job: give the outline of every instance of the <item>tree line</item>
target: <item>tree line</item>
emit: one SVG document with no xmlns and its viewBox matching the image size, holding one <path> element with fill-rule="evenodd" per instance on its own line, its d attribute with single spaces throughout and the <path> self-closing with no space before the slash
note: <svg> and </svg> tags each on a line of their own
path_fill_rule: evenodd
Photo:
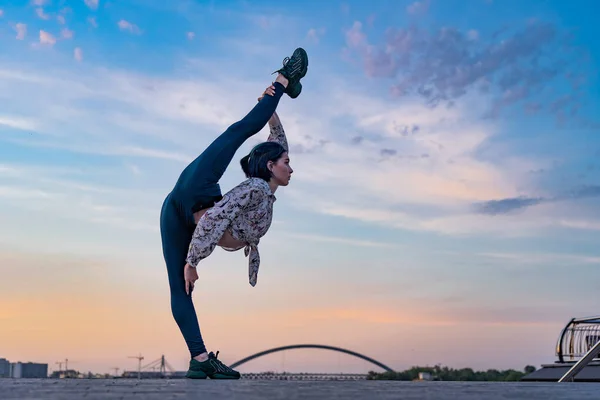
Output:
<svg viewBox="0 0 600 400">
<path fill-rule="evenodd" d="M 368 373 L 367 379 L 372 380 L 395 380 L 410 381 L 419 379 L 419 372 L 427 372 L 431 374 L 432 380 L 445 381 L 520 381 L 524 376 L 536 371 L 535 367 L 530 365 L 526 366 L 523 371 L 511 369 L 504 370 L 490 369 L 486 371 L 475 371 L 471 368 L 464 368 L 458 369 L 437 365 L 433 367 L 423 367 L 415 366 L 404 371 L 379 373 L 372 371 Z"/>
</svg>

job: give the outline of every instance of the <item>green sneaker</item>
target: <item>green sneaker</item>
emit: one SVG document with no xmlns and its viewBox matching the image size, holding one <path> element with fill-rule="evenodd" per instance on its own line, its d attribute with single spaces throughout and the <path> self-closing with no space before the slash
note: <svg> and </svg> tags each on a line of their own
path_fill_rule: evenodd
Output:
<svg viewBox="0 0 600 400">
<path fill-rule="evenodd" d="M 207 378 L 207 374 L 203 371 L 203 369 L 201 365 L 202 363 L 192 358 L 189 364 L 189 368 L 185 376 L 190 379 L 205 379 Z"/>
<path fill-rule="evenodd" d="M 302 90 L 302 86 L 299 81 L 306 75 L 308 67 L 308 57 L 306 51 L 302 48 L 297 48 L 294 52 L 291 57 L 286 57 L 283 61 L 283 67 L 273 73 L 281 73 L 289 82 L 285 92 L 292 98 L 298 97 Z"/>
<path fill-rule="evenodd" d="M 291 98 L 295 98 L 298 97 L 302 90 L 302 84 L 299 82 L 298 81 L 295 85 L 289 84 L 287 88 L 286 87 L 286 91 Z"/>
<path fill-rule="evenodd" d="M 190 367 L 186 375 L 186 377 L 194 379 L 206 379 L 206 377 L 213 379 L 240 379 L 240 373 L 223 364 L 218 358 L 219 351 L 217 351 L 216 355 L 212 352 L 209 353 L 208 360 L 201 362 L 194 359 L 190 360 Z"/>
</svg>

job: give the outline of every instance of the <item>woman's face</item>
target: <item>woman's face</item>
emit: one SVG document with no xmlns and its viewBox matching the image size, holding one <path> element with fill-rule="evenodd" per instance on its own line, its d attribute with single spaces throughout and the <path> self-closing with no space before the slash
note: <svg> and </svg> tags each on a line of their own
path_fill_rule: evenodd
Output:
<svg viewBox="0 0 600 400">
<path fill-rule="evenodd" d="M 290 160 L 287 152 L 284 152 L 280 158 L 275 162 L 269 162 L 268 167 L 272 174 L 272 181 L 280 186 L 288 186 L 293 171 L 290 165 Z"/>
</svg>

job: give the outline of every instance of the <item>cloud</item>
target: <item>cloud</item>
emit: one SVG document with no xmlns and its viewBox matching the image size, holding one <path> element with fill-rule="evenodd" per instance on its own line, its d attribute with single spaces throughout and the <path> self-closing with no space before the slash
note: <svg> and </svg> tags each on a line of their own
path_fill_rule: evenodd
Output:
<svg viewBox="0 0 600 400">
<path fill-rule="evenodd" d="M 307 234 L 289 233 L 284 233 L 282 235 L 291 238 L 317 242 L 322 243 L 324 242 L 350 246 L 370 247 L 375 248 L 397 248 L 400 246 L 395 243 L 377 242 L 365 240 L 360 240 L 341 237 L 337 237 L 318 235 Z"/>
<path fill-rule="evenodd" d="M 10 204 L 29 211 L 52 210 L 53 216 L 73 220 L 77 220 L 126 230 L 156 232 L 158 226 L 151 221 L 155 211 L 151 208 L 152 201 L 147 200 L 144 193 L 115 186 L 106 186 L 90 183 L 94 176 L 88 173 L 83 178 L 64 172 L 60 169 L 50 165 L 46 166 L 35 167 L 24 165 L 5 165 L 0 165 L 0 197 L 4 204 Z M 138 204 L 134 211 L 131 206 L 134 202 Z"/>
<path fill-rule="evenodd" d="M 114 70 L 97 69 L 83 75 L 63 70 L 55 70 L 51 73 L 35 72 L 15 65 L 13 69 L 0 67 L 0 84 L 5 89 L 0 94 L 0 99 L 24 111 L 18 118 L 23 121 L 36 120 L 36 136 L 23 137 L 16 134 L 2 135 L 2 139 L 19 145 L 99 155 L 110 157 L 121 156 L 171 161 L 177 166 L 191 161 L 196 154 L 189 152 L 189 143 L 193 142 L 197 146 L 208 145 L 216 132 L 220 132 L 248 111 L 248 99 L 255 99 L 259 93 L 253 93 L 264 84 L 246 80 L 237 85 L 238 89 L 235 94 L 225 97 L 217 95 L 222 91 L 223 78 L 215 72 L 200 66 L 193 67 L 203 71 L 203 79 L 175 78 L 171 79 L 141 75 Z M 305 139 L 297 142 L 310 150 L 320 142 Z M 3 115 L 4 121 L 13 125 L 17 123 L 16 115 Z M 35 107 L 26 95 L 29 90 L 36 90 Z M 73 58 L 83 53 L 74 50 Z M 87 107 L 90 100 L 96 107 Z M 66 132 L 78 132 L 71 135 Z"/>
<path fill-rule="evenodd" d="M 141 157 L 147 157 L 167 160 L 171 160 L 183 162 L 189 162 L 191 158 L 190 156 L 187 156 L 180 153 L 176 153 L 154 149 L 145 148 L 136 146 L 128 146 L 126 147 L 122 147 L 115 151 L 115 154 L 120 154 Z"/>
<path fill-rule="evenodd" d="M 47 20 L 51 19 L 49 18 L 51 17 L 47 14 L 45 14 L 43 8 L 42 9 L 41 7 L 36 9 L 36 13 L 40 19 Z"/>
<path fill-rule="evenodd" d="M 58 17 L 57 15 L 57 21 L 60 23 L 58 24 L 64 25 L 66 22 L 66 20 L 64 16 L 63 15 L 59 15 Z"/>
<path fill-rule="evenodd" d="M 134 34 L 141 34 L 141 31 L 137 25 L 131 23 L 131 22 L 121 19 L 118 23 L 118 27 L 123 31 L 128 31 Z"/>
<path fill-rule="evenodd" d="M 37 200 L 43 199 L 47 200 L 55 196 L 50 193 L 40 190 L 35 189 L 19 188 L 0 186 L 0 198 L 10 198 L 20 200 L 32 199 Z"/>
<path fill-rule="evenodd" d="M 33 4 L 37 6 L 43 6 L 49 4 L 51 0 L 32 0 L 32 4 Z"/>
<path fill-rule="evenodd" d="M 86 5 L 91 9 L 94 10 L 98 10 L 99 0 L 84 0 Z"/>
<path fill-rule="evenodd" d="M 280 28 L 284 28 L 286 25 L 291 23 L 289 16 L 285 17 L 280 14 L 269 13 L 268 15 L 263 15 L 251 14 L 245 17 L 248 19 L 255 25 L 264 31 L 273 30 Z"/>
<path fill-rule="evenodd" d="M 380 152 L 381 156 L 394 156 L 397 154 L 397 150 L 391 149 L 381 149 Z"/>
<path fill-rule="evenodd" d="M 408 14 L 414 15 L 423 14 L 427 12 L 429 8 L 430 4 L 430 0 L 420 0 L 422 1 L 417 1 L 409 5 L 406 9 Z"/>
<path fill-rule="evenodd" d="M 366 39 L 366 35 L 362 31 L 362 23 L 358 21 L 355 21 L 351 29 L 346 32 L 346 42 L 350 48 L 363 48 L 367 46 Z"/>
<path fill-rule="evenodd" d="M 582 220 L 578 220 L 560 220 L 559 223 L 560 225 L 565 227 L 570 228 L 581 230 L 587 230 L 600 231 L 600 220 L 592 220 L 588 219 Z"/>
<path fill-rule="evenodd" d="M 510 261 L 511 264 L 517 264 L 521 265 L 528 264 L 534 264 L 545 265 L 557 263 L 561 264 L 578 265 L 600 264 L 600 256 L 593 256 L 574 254 L 546 253 L 477 253 L 476 256 L 485 257 L 494 259 Z"/>
<path fill-rule="evenodd" d="M 47 140 L 43 141 L 26 140 L 18 139 L 7 139 L 7 141 L 21 146 L 42 148 L 60 150 L 65 150 L 71 152 L 84 154 L 108 156 L 123 156 L 133 158 L 146 158 L 150 159 L 174 161 L 185 164 L 189 163 L 193 158 L 193 154 L 186 154 L 179 152 L 135 146 L 136 145 L 111 146 L 102 142 L 89 144 L 75 144 L 70 141 L 64 142 Z"/>
<path fill-rule="evenodd" d="M 492 121 L 482 120 L 474 115 L 490 102 L 477 93 L 464 96 L 451 108 L 429 108 L 414 97 L 391 101 L 357 87 L 349 88 L 341 79 L 327 76 L 328 87 L 307 92 L 303 101 L 282 111 L 283 124 L 289 136 L 293 154 L 294 184 L 284 192 L 294 200 L 289 204 L 303 212 L 350 219 L 388 228 L 439 232 L 447 234 L 472 234 L 476 232 L 512 233 L 511 224 L 521 233 L 549 226 L 561 226 L 553 216 L 558 215 L 562 221 L 579 221 L 585 218 L 578 214 L 558 213 L 543 203 L 525 218 L 508 216 L 501 221 L 473 209 L 473 205 L 493 200 L 537 196 L 521 191 L 533 178 L 527 171 L 549 168 L 548 161 L 529 157 L 503 157 L 494 161 L 481 158 L 480 149 L 498 136 L 498 128 Z M 10 70 L 0 70 L 0 83 L 12 94 L 9 101 L 13 104 L 36 109 L 36 120 L 42 137 L 9 136 L 4 139 L 20 145 L 59 149 L 102 156 L 107 160 L 120 156 L 131 157 L 142 169 L 145 158 L 175 169 L 193 159 L 197 150 L 190 151 L 190 142 L 199 150 L 230 124 L 246 113 L 254 91 L 263 84 L 245 80 L 238 83 L 236 92 L 226 97 L 218 96 L 224 84 L 218 74 L 204 63 L 192 63 L 189 67 L 202 72 L 199 79 L 158 77 L 113 70 L 92 70 L 84 75 L 57 70 L 47 73 L 33 73 L 20 66 Z M 29 97 L 18 95 L 34 88 L 38 94 L 34 102 Z M 248 146 L 263 138 L 262 134 L 249 141 Z"/>
<path fill-rule="evenodd" d="M 326 102 L 337 105 L 312 118 L 328 120 L 323 126 L 312 128 L 302 126 L 298 129 L 328 133 L 323 139 L 329 143 L 315 152 L 303 154 L 301 159 L 294 158 L 295 177 L 293 202 L 304 210 L 404 229 L 446 231 L 446 222 L 439 226 L 441 220 L 448 217 L 468 215 L 473 212 L 469 208 L 476 198 L 484 201 L 499 197 L 516 197 L 524 168 L 530 167 L 529 162 L 522 164 L 520 160 L 504 160 L 502 166 L 477 158 L 476 153 L 479 147 L 492 138 L 496 130 L 493 124 L 469 117 L 477 108 L 478 99 L 458 104 L 453 109 L 437 108 L 432 110 L 416 101 L 406 101 L 396 104 L 369 95 L 359 94 L 347 89 L 341 91 L 333 82 Z M 336 127 L 337 120 L 344 120 L 353 132 L 361 131 L 360 135 L 349 136 L 347 127 Z M 327 195 L 319 195 L 320 190 L 336 193 L 336 202 Z M 496 193 L 511 193 L 511 196 L 497 196 Z M 298 116 L 298 120 L 306 120 L 306 116 Z M 448 222 L 456 226 L 456 221 Z"/>
<path fill-rule="evenodd" d="M 320 42 L 320 38 L 324 35 L 326 31 L 325 28 L 318 28 L 320 29 L 311 28 L 307 33 L 307 39 L 313 43 L 317 44 Z"/>
<path fill-rule="evenodd" d="M 360 89 L 349 89 L 332 80 L 326 93 L 314 93 L 315 99 L 335 106 L 329 107 L 323 103 L 309 110 L 299 110 L 282 120 L 297 142 L 302 136 L 294 132 L 319 132 L 318 140 L 327 140 L 327 146 L 315 147 L 314 151 L 293 156 L 294 184 L 285 191 L 295 207 L 302 211 L 362 222 L 387 228 L 440 233 L 450 235 L 470 235 L 482 233 L 503 236 L 526 236 L 546 233 L 553 229 L 575 229 L 583 226 L 572 223 L 568 228 L 564 221 L 583 221 L 592 209 L 581 207 L 573 211 L 570 202 L 583 196 L 596 196 L 596 188 L 590 187 L 561 193 L 561 201 L 546 202 L 548 194 L 536 191 L 539 177 L 529 172 L 551 168 L 552 160 L 531 155 L 516 156 L 502 146 L 502 156 L 488 159 L 480 152 L 492 143 L 502 143 L 501 129 L 496 122 L 479 118 L 491 101 L 480 93 L 470 93 L 458 99 L 453 108 L 429 107 L 413 96 L 393 101 L 387 101 Z M 303 125 L 307 120 L 318 120 L 320 125 L 313 127 Z M 297 127 L 289 122 L 290 118 L 303 122 Z M 514 211 L 497 214 L 510 209 Z"/>
<path fill-rule="evenodd" d="M 361 136 L 355 136 L 351 138 L 351 143 L 357 145 L 361 143 L 365 140 L 365 138 Z"/>
<path fill-rule="evenodd" d="M 502 214 L 510 212 L 519 209 L 542 203 L 545 200 L 541 198 L 529 198 L 522 196 L 521 197 L 504 199 L 500 200 L 493 200 L 487 201 L 477 206 L 479 212 L 485 214 L 493 215 L 498 214 Z"/>
<path fill-rule="evenodd" d="M 367 76 L 396 80 L 390 89 L 395 96 L 419 96 L 430 108 L 451 103 L 473 92 L 480 91 L 490 96 L 494 101 L 484 115 L 495 118 L 506 107 L 534 98 L 544 99 L 547 106 L 564 97 L 564 93 L 549 90 L 551 84 L 565 82 L 565 76 L 585 67 L 581 57 L 569 43 L 567 36 L 552 23 L 539 21 L 529 21 L 526 25 L 513 30 L 508 29 L 485 37 L 473 30 L 465 32 L 453 27 L 445 27 L 429 30 L 414 26 L 388 29 L 383 44 L 372 44 L 362 29 L 362 24 L 357 21 L 346 32 L 346 42 L 349 54 L 358 55 Z M 557 109 L 564 109 L 576 115 L 579 98 L 573 94 L 556 105 L 550 112 L 557 113 Z"/>
<path fill-rule="evenodd" d="M 56 41 L 55 37 L 51 34 L 43 30 L 40 30 L 39 37 L 39 42 L 42 44 L 46 44 L 52 46 L 56 43 Z"/>
<path fill-rule="evenodd" d="M 195 36 L 195 33 L 190 31 L 191 32 L 187 32 L 187 37 L 189 40 L 193 40 Z"/>
<path fill-rule="evenodd" d="M 543 197 L 531 198 L 524 196 L 513 198 L 509 198 L 497 200 L 491 200 L 475 205 L 475 208 L 482 214 L 494 215 L 510 213 L 510 212 L 544 203 L 583 199 L 600 197 L 600 186 L 596 185 L 586 185 L 574 188 L 567 192 L 544 198 Z"/>
<path fill-rule="evenodd" d="M 4 12 L 1 8 L 0 10 L 0 17 L 3 17 L 4 13 Z"/>
<path fill-rule="evenodd" d="M 137 176 L 142 175 L 142 171 L 140 167 L 134 164 L 128 164 L 128 167 L 133 175 Z"/>
<path fill-rule="evenodd" d="M 27 32 L 27 25 L 23 23 L 18 23 L 15 25 L 15 29 L 17 33 L 16 38 L 18 40 L 24 40 L 25 37 Z"/>
<path fill-rule="evenodd" d="M 61 30 L 61 34 L 64 39 L 70 39 L 72 38 L 74 33 L 73 31 L 68 29 L 69 28 L 65 28 Z"/>
<path fill-rule="evenodd" d="M 21 118 L 20 117 L 4 116 L 0 115 L 0 128 L 3 126 L 21 130 L 33 131 L 37 128 L 36 124 L 33 120 Z"/>
<path fill-rule="evenodd" d="M 467 34 L 468 39 L 473 40 L 478 40 L 479 38 L 479 33 L 477 30 L 473 29 L 472 29 L 468 31 Z"/>
<path fill-rule="evenodd" d="M 76 47 L 74 50 L 74 59 L 80 62 L 83 60 L 83 52 L 81 48 L 80 47 Z"/>
<path fill-rule="evenodd" d="M 98 26 L 97 21 L 96 23 L 96 18 L 94 17 L 90 17 L 86 20 L 88 20 L 88 24 L 89 22 L 91 26 L 92 24 L 92 27 L 97 28 Z"/>
</svg>

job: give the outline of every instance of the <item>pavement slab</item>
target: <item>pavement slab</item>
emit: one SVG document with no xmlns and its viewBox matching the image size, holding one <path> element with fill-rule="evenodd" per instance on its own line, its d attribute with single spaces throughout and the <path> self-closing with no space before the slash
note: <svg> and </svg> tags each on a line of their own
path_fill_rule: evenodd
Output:
<svg viewBox="0 0 600 400">
<path fill-rule="evenodd" d="M 256 380 L 220 381 L 214 380 L 160 379 L 16 379 L 0 379 L 0 400 L 56 400 L 87 399 L 118 400 L 141 399 L 145 400 L 186 399 L 228 399 L 232 400 L 279 399 L 289 400 L 304 399 L 318 399 L 387 400 L 392 399 L 415 400 L 443 399 L 460 400 L 483 400 L 518 399 L 537 400 L 562 399 L 567 400 L 599 398 L 600 386 L 596 383 L 481 382 L 413 382 L 391 381 L 290 381 Z"/>
</svg>

